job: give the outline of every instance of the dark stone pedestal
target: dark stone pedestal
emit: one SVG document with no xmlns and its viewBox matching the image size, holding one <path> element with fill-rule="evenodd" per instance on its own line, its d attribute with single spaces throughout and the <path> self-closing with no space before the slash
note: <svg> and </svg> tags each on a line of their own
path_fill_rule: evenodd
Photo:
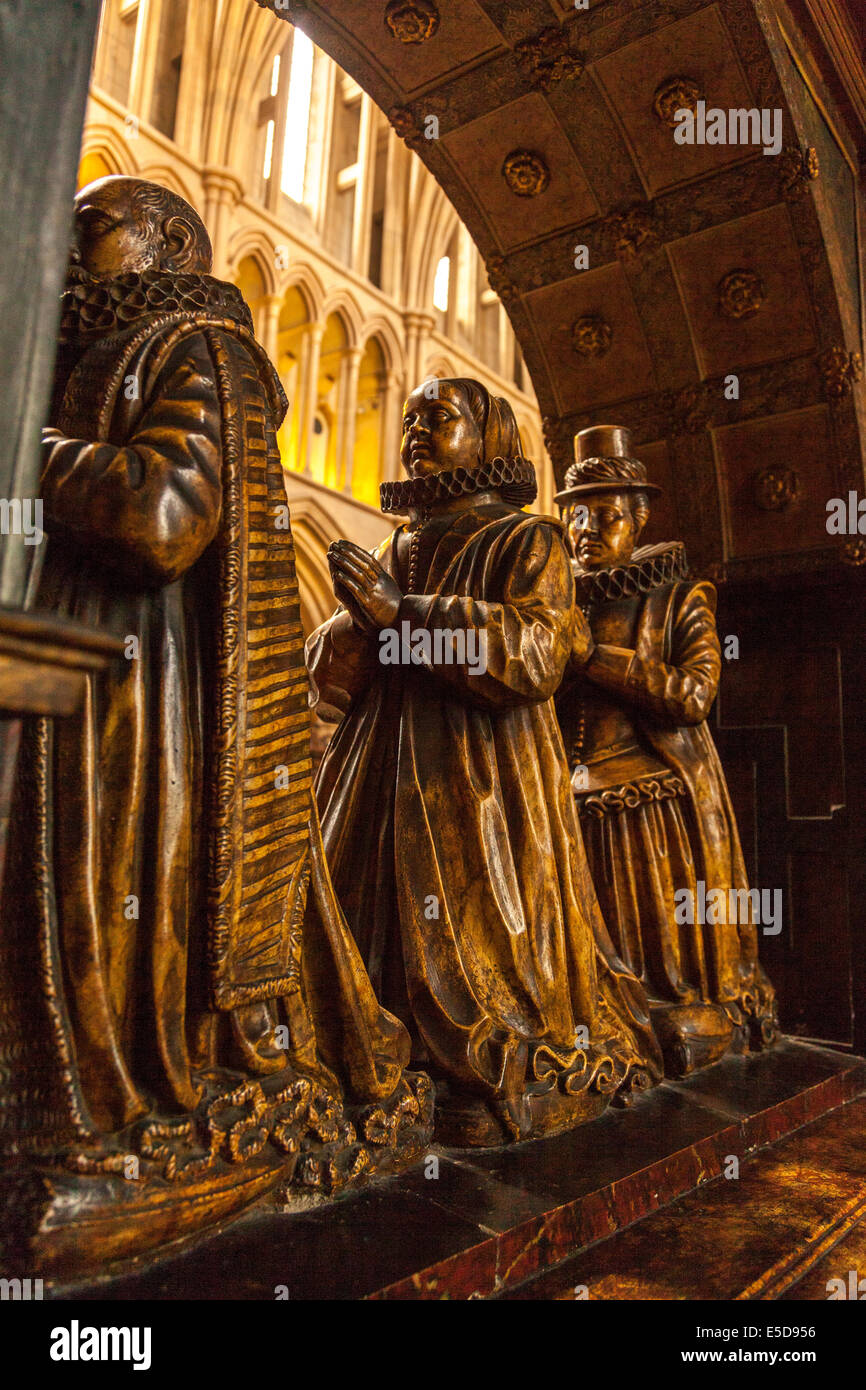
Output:
<svg viewBox="0 0 866 1390">
<path fill-rule="evenodd" d="M 344 1198 L 280 1212 L 270 1199 L 219 1233 L 153 1266 L 110 1276 L 88 1286 L 53 1290 L 49 1296 L 103 1299 L 289 1299 L 468 1299 L 501 1294 L 724 1173 L 729 1156 L 743 1158 L 866 1092 L 866 1063 L 858 1058 L 785 1040 L 767 1054 L 727 1059 L 678 1083 L 667 1083 L 636 1102 L 569 1133 L 503 1149 L 456 1152 L 433 1148 L 424 1164 L 400 1176 L 375 1181 Z"/>
</svg>

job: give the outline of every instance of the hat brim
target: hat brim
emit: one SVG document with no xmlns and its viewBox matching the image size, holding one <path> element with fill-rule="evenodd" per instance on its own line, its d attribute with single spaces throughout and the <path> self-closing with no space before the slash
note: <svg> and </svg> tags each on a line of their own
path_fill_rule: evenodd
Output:
<svg viewBox="0 0 866 1390">
<path fill-rule="evenodd" d="M 660 486 L 650 482 L 642 483 L 618 481 L 592 482 L 578 485 L 555 494 L 553 501 L 561 506 L 577 497 L 592 493 L 611 492 L 636 492 L 660 494 L 664 491 Z"/>
</svg>

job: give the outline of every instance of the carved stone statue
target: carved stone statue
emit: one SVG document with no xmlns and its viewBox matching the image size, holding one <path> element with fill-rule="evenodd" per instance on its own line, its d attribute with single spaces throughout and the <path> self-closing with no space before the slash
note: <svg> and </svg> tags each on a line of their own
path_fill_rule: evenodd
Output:
<svg viewBox="0 0 866 1390">
<path fill-rule="evenodd" d="M 554 1132 L 597 1115 L 616 1092 L 648 1086 L 661 1068 L 642 990 L 612 951 L 582 854 L 564 752 L 552 702 L 573 646 L 573 580 L 559 522 L 519 510 L 536 496 L 534 469 L 523 457 L 512 409 L 474 380 L 452 379 L 419 385 L 404 403 L 401 458 L 409 481 L 382 484 L 382 510 L 409 516 L 372 556 L 348 540 L 334 543 L 328 555 L 339 609 L 307 641 L 313 696 L 325 718 L 343 718 L 323 759 L 316 785 L 326 850 L 336 889 L 380 1000 L 411 1030 L 414 1060 L 437 1081 L 437 1137 L 449 1144 L 492 1144 Z"/>
<path fill-rule="evenodd" d="M 556 499 L 563 509 L 575 568 L 578 621 L 569 669 L 556 699 L 584 841 L 602 910 L 619 955 L 645 985 L 668 1074 L 682 1074 L 734 1050 L 769 1044 L 776 1032 L 775 993 L 758 960 L 754 894 L 749 892 L 737 829 L 722 768 L 706 721 L 717 691 L 722 658 L 715 623 L 715 589 L 707 582 L 688 582 L 684 546 L 676 542 L 634 549 L 649 514 L 649 495 L 660 490 L 647 482 L 645 466 L 632 457 L 628 429 L 600 425 L 577 434 L 576 458 Z"/>
<path fill-rule="evenodd" d="M 287 405 L 275 372 L 253 335 L 249 311 L 236 288 L 210 277 L 210 240 L 194 209 L 166 189 L 134 178 L 109 178 L 86 187 L 75 200 L 75 242 L 63 310 L 51 427 L 45 430 L 42 495 L 48 540 L 38 604 L 123 639 L 126 653 L 106 675 L 91 677 L 83 709 L 64 721 L 32 720 L 22 755 L 0 935 L 0 1050 L 4 1064 L 0 1133 L 6 1223 L 22 1219 L 21 1184 L 37 1217 L 51 1212 L 52 1237 L 21 1231 L 22 1246 L 56 1272 L 143 1249 L 224 1215 L 282 1177 L 330 1188 L 424 1144 L 432 1110 L 427 1079 L 404 1075 L 410 1042 L 402 1025 L 379 1007 L 331 887 L 311 791 L 308 695 L 292 542 L 275 433 Z"/>
</svg>

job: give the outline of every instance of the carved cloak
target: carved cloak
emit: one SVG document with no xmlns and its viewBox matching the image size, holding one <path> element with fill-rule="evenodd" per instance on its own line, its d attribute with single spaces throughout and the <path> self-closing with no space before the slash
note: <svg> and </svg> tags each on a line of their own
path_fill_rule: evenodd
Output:
<svg viewBox="0 0 866 1390">
<path fill-rule="evenodd" d="M 411 1026 L 418 1060 L 486 1097 L 515 1138 L 530 1133 L 529 1092 L 560 1081 L 570 1094 L 616 1089 L 636 1067 L 658 1077 L 659 1059 L 641 988 L 615 957 L 598 908 L 576 823 L 564 751 L 551 700 L 569 657 L 573 582 L 558 523 L 497 502 L 461 512 L 441 537 L 419 585 L 425 592 L 405 596 L 399 617 L 416 628 L 475 629 L 486 636 L 486 673 L 472 676 L 458 664 L 425 667 L 380 665 L 375 640 L 358 633 L 342 608 L 310 637 L 306 651 L 315 697 L 323 708 L 345 714 L 320 767 L 317 788 L 326 851 L 338 893 L 381 1001 Z M 376 555 L 400 583 L 393 533 Z M 590 1045 L 582 1055 L 574 1045 L 579 1025 L 587 1027 Z"/>
<path fill-rule="evenodd" d="M 286 1059 L 326 1077 L 329 1063 L 358 1100 L 389 1096 L 408 1056 L 408 1037 L 377 1004 L 331 887 L 311 795 L 308 694 L 291 535 L 275 431 L 286 405 L 276 374 L 250 332 L 247 310 L 226 285 L 222 311 L 192 306 L 138 316 L 130 326 L 80 342 L 72 364 L 60 358 L 58 439 L 47 439 L 42 492 L 50 537 L 38 603 L 127 639 L 128 659 L 90 683 L 84 709 L 67 721 L 32 721 L 21 762 L 15 847 L 9 850 L 16 887 L 3 900 L 26 904 L 19 920 L 2 922 L 2 1018 L 11 1038 L 31 1037 L 14 1058 L 6 1129 L 15 1135 L 17 1094 L 29 1130 L 13 1140 L 30 1148 L 125 1125 L 156 1106 L 170 1113 L 194 1107 L 200 1094 L 199 1069 L 224 1064 L 228 1039 L 225 1011 L 258 999 L 281 999 L 291 1040 Z"/>
</svg>

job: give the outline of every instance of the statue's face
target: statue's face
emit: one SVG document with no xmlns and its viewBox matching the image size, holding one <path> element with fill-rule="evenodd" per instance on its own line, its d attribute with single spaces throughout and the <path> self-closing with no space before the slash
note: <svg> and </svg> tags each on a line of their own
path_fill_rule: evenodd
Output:
<svg viewBox="0 0 866 1390">
<path fill-rule="evenodd" d="M 632 493 L 611 491 L 596 494 L 588 493 L 568 509 L 566 524 L 568 539 L 572 552 L 582 568 L 590 570 L 625 564 L 631 559 L 640 528 L 637 524 L 631 506 Z"/>
<path fill-rule="evenodd" d="M 481 433 L 461 390 L 447 381 L 438 381 L 438 396 L 427 397 L 424 385 L 415 388 L 404 403 L 401 457 L 404 468 L 411 478 L 427 476 L 459 467 L 476 468 L 482 460 L 483 442 Z M 429 382 L 426 389 L 432 392 L 433 387 Z"/>
<path fill-rule="evenodd" d="M 93 276 L 107 279 L 132 271 L 142 271 L 152 266 L 157 256 L 152 237 L 135 212 L 130 199 L 128 187 L 121 182 L 106 181 L 83 189 L 75 199 L 73 260 Z"/>
</svg>

